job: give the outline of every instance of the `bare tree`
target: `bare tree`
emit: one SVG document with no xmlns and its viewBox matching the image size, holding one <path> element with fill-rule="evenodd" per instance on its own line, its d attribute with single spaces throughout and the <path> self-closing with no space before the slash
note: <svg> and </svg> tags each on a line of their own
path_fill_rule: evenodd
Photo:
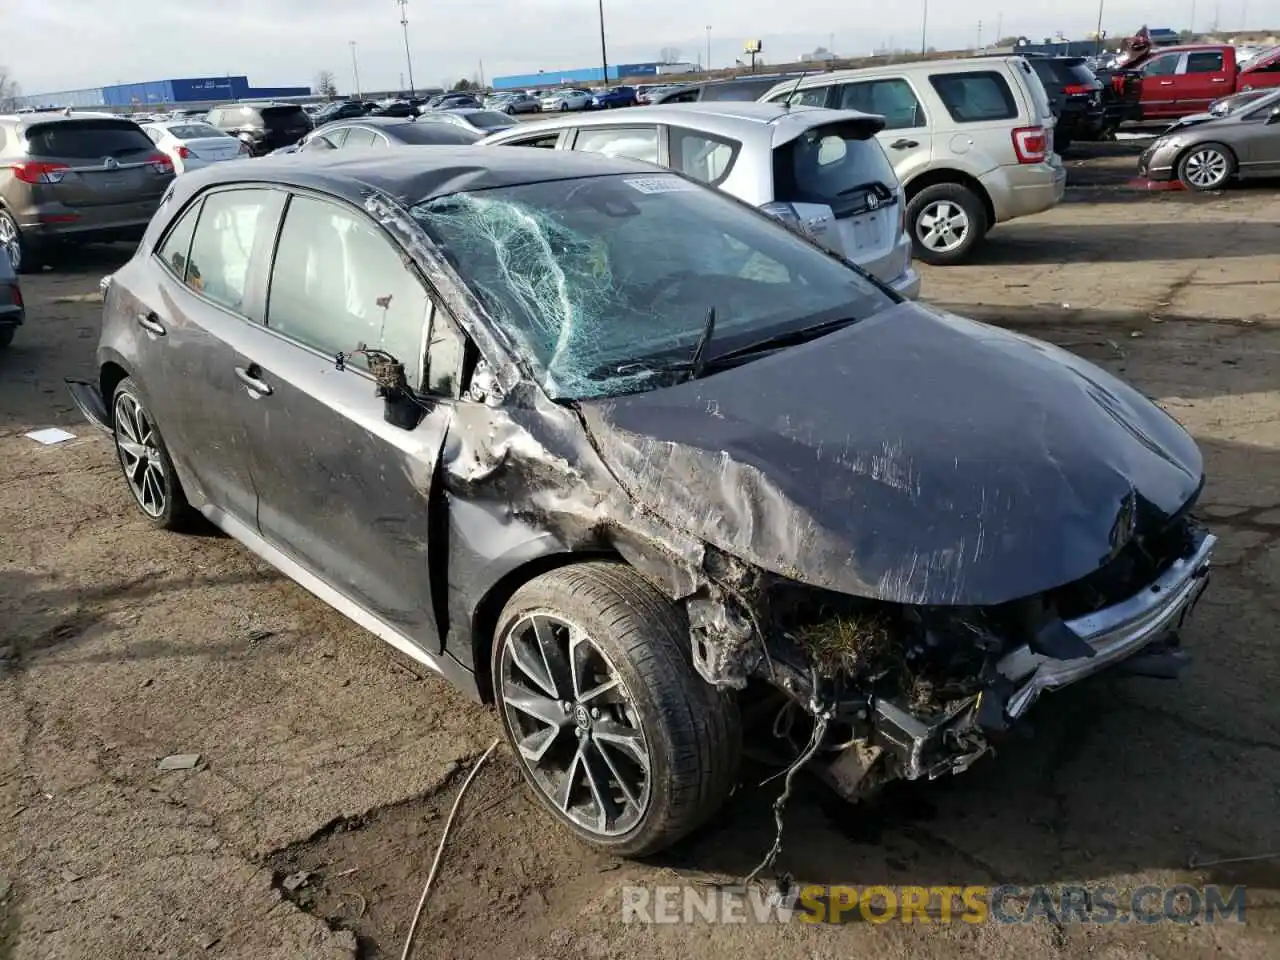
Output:
<svg viewBox="0 0 1280 960">
<path fill-rule="evenodd" d="M 21 89 L 17 82 L 12 79 L 7 67 L 0 65 L 0 109 L 11 110 L 16 107 L 15 99 L 21 95 Z"/>
<path fill-rule="evenodd" d="M 314 84 L 314 92 L 318 95 L 330 100 L 338 96 L 338 90 L 333 72 L 325 69 L 317 72 Z"/>
<path fill-rule="evenodd" d="M 663 48 L 659 54 L 659 59 L 661 63 L 668 64 L 676 63 L 680 61 L 682 52 L 677 48 L 668 46 Z"/>
<path fill-rule="evenodd" d="M 466 78 L 461 78 L 453 85 L 452 90 L 458 92 L 464 92 L 469 91 L 472 87 L 471 81 Z"/>
</svg>

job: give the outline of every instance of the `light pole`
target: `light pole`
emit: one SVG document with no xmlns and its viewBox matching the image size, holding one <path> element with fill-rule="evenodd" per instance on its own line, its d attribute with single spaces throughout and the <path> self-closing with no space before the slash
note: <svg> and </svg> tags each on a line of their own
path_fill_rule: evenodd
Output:
<svg viewBox="0 0 1280 960">
<path fill-rule="evenodd" d="M 706 55 L 705 70 L 710 72 L 711 66 L 711 36 L 712 26 L 708 24 L 705 28 L 706 32 Z"/>
<path fill-rule="evenodd" d="M 353 40 L 348 42 L 351 50 L 353 69 L 356 99 L 363 100 L 359 76 L 357 56 L 357 42 Z"/>
<path fill-rule="evenodd" d="M 927 51 L 927 34 L 928 12 L 928 0 L 924 0 L 923 7 L 921 42 L 921 54 L 924 55 Z"/>
<path fill-rule="evenodd" d="M 599 21 L 602 64 L 602 80 L 603 86 L 607 88 L 609 84 L 608 71 L 608 63 L 603 6 L 603 0 L 598 0 Z"/>
<path fill-rule="evenodd" d="M 416 94 L 412 68 L 412 59 L 410 49 L 408 34 L 407 4 L 408 0 L 396 0 L 401 9 L 401 24 L 403 32 L 409 81 L 409 94 L 412 98 Z"/>
<path fill-rule="evenodd" d="M 1096 49 L 1100 54 L 1102 43 L 1102 26 L 1105 0 L 1099 0 L 1099 8 L 1096 32 Z"/>
</svg>

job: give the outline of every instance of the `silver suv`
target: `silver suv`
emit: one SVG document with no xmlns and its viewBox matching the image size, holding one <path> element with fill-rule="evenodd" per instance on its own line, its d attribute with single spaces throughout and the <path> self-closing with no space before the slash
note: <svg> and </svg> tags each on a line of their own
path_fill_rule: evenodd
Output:
<svg viewBox="0 0 1280 960">
<path fill-rule="evenodd" d="M 478 145 L 515 145 L 567 149 L 642 160 L 679 171 L 769 213 L 861 267 L 906 298 L 917 298 L 921 279 L 911 265 L 911 243 L 906 231 L 902 189 L 891 165 L 874 137 L 883 124 L 881 118 L 859 113 L 746 102 L 703 102 L 634 108 L 524 123 L 480 141 Z"/>
<path fill-rule="evenodd" d="M 917 258 L 931 264 L 952 264 L 967 258 L 993 225 L 1048 210 L 1062 199 L 1067 174 L 1053 147 L 1053 114 L 1043 85 L 1024 57 L 1010 56 L 963 60 L 940 60 L 832 72 L 780 83 L 761 97 L 761 101 L 857 110 L 884 116 L 886 124 L 879 136 L 905 189 L 909 222 Z"/>
</svg>

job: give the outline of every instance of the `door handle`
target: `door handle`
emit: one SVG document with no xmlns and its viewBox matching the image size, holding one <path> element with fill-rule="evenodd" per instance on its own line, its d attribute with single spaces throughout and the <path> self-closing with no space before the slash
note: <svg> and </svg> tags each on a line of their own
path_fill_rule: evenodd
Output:
<svg viewBox="0 0 1280 960">
<path fill-rule="evenodd" d="M 235 367 L 236 377 L 252 392 L 261 395 L 269 395 L 273 392 L 271 386 L 261 379 L 261 368 L 255 364 L 251 364 L 247 367 Z"/>
<path fill-rule="evenodd" d="M 1211 78 L 1211 82 L 1216 83 L 1225 83 L 1227 78 Z"/>
<path fill-rule="evenodd" d="M 166 333 L 165 327 L 160 323 L 157 316 L 154 312 L 143 314 L 138 314 L 136 317 L 137 324 L 149 333 L 159 336 L 164 336 Z"/>
<path fill-rule="evenodd" d="M 914 140 L 904 138 L 896 141 L 891 144 L 892 149 L 904 149 L 913 148 L 919 146 L 918 142 Z"/>
<path fill-rule="evenodd" d="M 1173 85 L 1173 81 L 1169 80 L 1161 80 L 1158 85 L 1165 86 Z"/>
</svg>

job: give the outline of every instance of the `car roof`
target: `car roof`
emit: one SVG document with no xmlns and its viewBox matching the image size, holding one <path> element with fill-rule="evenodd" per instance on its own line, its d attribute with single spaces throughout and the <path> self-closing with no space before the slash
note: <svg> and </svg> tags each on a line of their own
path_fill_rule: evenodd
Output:
<svg viewBox="0 0 1280 960">
<path fill-rule="evenodd" d="M 130 118 L 99 112 L 74 113 L 69 116 L 61 112 L 51 113 L 37 113 L 18 114 L 0 117 L 0 119 L 14 124 L 20 132 L 35 126 L 42 126 L 47 124 L 62 123 L 92 122 L 99 123 L 104 120 L 115 120 L 124 123 L 138 125 Z"/>
<path fill-rule="evenodd" d="M 883 117 L 856 111 L 749 101 L 700 101 L 691 103 L 663 104 L 553 118 L 519 124 L 491 136 L 488 141 L 497 142 L 541 130 L 558 130 L 568 127 L 625 126 L 630 123 L 663 124 L 745 140 L 764 138 L 773 148 L 784 145 L 812 128 L 829 123 L 852 120 L 865 121 L 875 133 L 884 127 Z"/>
<path fill-rule="evenodd" d="M 655 175 L 654 166 L 635 160 L 544 149 L 511 147 L 500 150 L 477 150 L 475 146 L 434 145 L 410 148 L 328 151 L 320 154 L 302 153 L 213 165 L 177 179 L 177 190 L 185 188 L 191 193 L 206 186 L 257 182 L 316 189 L 362 205 L 372 189 L 392 197 L 405 206 L 456 193 L 543 182 L 622 174 Z"/>
<path fill-rule="evenodd" d="M 410 117 L 366 116 L 364 117 L 353 117 L 335 121 L 318 128 L 318 130 L 331 130 L 350 126 L 365 125 L 375 127 L 393 127 L 403 125 L 411 125 L 417 122 L 416 118 Z"/>
</svg>

